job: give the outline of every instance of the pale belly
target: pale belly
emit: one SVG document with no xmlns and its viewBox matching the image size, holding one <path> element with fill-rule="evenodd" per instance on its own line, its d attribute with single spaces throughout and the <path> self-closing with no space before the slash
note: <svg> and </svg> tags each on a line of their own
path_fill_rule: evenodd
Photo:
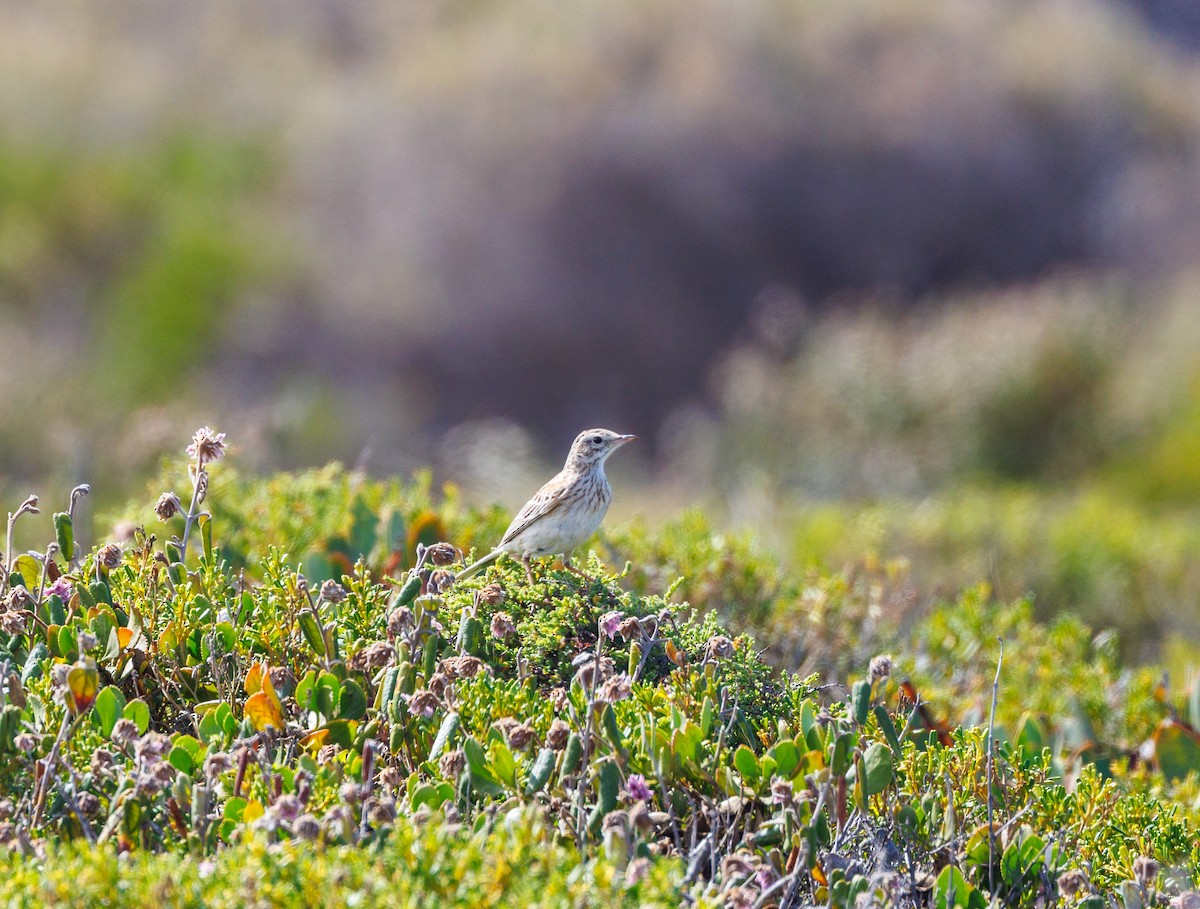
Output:
<svg viewBox="0 0 1200 909">
<path fill-rule="evenodd" d="M 594 509 L 574 509 L 568 514 L 556 514 L 535 523 L 511 543 L 510 552 L 537 557 L 569 552 L 593 534 L 599 526 L 607 509 L 605 505 Z"/>
</svg>

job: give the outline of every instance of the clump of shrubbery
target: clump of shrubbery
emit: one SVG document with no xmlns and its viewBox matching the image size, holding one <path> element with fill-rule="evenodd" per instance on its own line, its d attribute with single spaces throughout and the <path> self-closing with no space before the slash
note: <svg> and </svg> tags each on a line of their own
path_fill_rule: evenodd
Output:
<svg viewBox="0 0 1200 909">
<path fill-rule="evenodd" d="M 1101 726 L 1088 751 L 1074 739 L 1047 648 L 1058 641 L 1063 665 L 1097 677 L 1079 685 L 1084 720 L 1119 696 L 1114 650 L 1091 651 L 1080 629 L 1053 629 L 1046 644 L 1025 606 L 999 608 L 977 591 L 917 627 L 908 638 L 913 655 L 859 660 L 834 684 L 766 663 L 750 635 L 731 632 L 716 615 L 737 616 L 737 592 L 756 592 L 758 621 L 785 611 L 794 589 L 748 548 L 724 548 L 692 518 L 643 549 L 647 534 L 619 537 L 632 566 L 615 572 L 593 556 L 579 575 L 545 562 L 527 571 L 506 559 L 470 582 L 455 583 L 465 547 L 491 539 L 504 516 L 471 514 L 428 484 L 375 483 L 336 469 L 248 484 L 220 474 L 221 437 L 201 432 L 194 443 L 186 494 L 163 493 L 146 528 L 86 553 L 75 545 L 71 508 L 54 516 L 55 544 L 38 555 L 7 552 L 0 723 L 0 839 L 9 846 L 5 895 L 12 900 L 95 904 L 132 889 L 140 900 L 191 905 L 224 898 L 302 905 L 313 881 L 323 882 L 320 901 L 468 904 L 774 906 L 876 902 L 976 906 L 988 893 L 1018 905 L 1060 897 L 1102 899 L 1135 886 L 1144 898 L 1193 886 L 1200 871 L 1192 768 L 1200 769 L 1191 716 L 1169 717 L 1170 704 Z M 810 578 L 801 593 L 828 627 L 878 609 L 878 590 L 865 576 Z M 995 632 L 1008 636 L 996 727 L 952 718 L 977 706 Z M 693 568 L 704 608 L 677 600 L 690 581 L 648 590 L 669 566 Z M 1133 764 L 1125 737 L 1147 735 L 1158 752 Z M 901 642 L 881 621 L 872 640 Z M 33 521 L 34 501 L 15 520 Z"/>
</svg>

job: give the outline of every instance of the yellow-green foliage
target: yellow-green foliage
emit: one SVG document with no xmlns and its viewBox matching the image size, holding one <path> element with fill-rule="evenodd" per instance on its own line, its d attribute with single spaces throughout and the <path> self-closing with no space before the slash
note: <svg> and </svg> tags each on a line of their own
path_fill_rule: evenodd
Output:
<svg viewBox="0 0 1200 909">
<path fill-rule="evenodd" d="M 677 905 L 682 870 L 676 860 L 655 862 L 641 881 L 627 883 L 624 871 L 601 858 L 584 861 L 573 848 L 552 842 L 538 823 L 518 814 L 476 834 L 436 816 L 423 822 L 400 821 L 378 849 L 271 843 L 267 837 L 250 834 L 236 847 L 205 858 L 185 855 L 159 856 L 144 852 L 122 855 L 111 847 L 90 847 L 81 843 L 55 847 L 41 860 L 11 853 L 0 859 L 0 901 L 10 907 L 156 907 L 270 906 L 285 909 L 363 909 L 367 907 L 456 907 L 460 909 L 515 906 L 556 907 L 584 904 L 596 907 L 671 907 Z"/>
<path fill-rule="evenodd" d="M 507 557 L 460 585 L 461 546 L 487 545 L 504 523 L 497 511 L 476 514 L 422 479 L 378 482 L 333 467 L 261 480 L 241 479 L 217 463 L 199 517 L 169 516 L 167 530 L 190 534 L 189 553 L 140 533 L 131 543 L 54 561 L 64 575 L 53 587 L 30 555 L 14 560 L 0 646 L 6 702 L 0 710 L 0 840 L 12 845 L 6 894 L 11 904 L 194 904 L 232 901 L 270 905 L 335 905 L 605 905 L 736 904 L 786 886 L 806 900 L 850 908 L 862 896 L 892 900 L 952 857 L 955 878 L 938 871 L 934 899 L 969 890 L 1026 906 L 1055 895 L 1058 874 L 1079 869 L 1096 895 L 1114 895 L 1149 857 L 1170 869 L 1152 884 L 1168 896 L 1198 881 L 1200 744 L 1188 726 L 1200 720 L 1200 692 L 1155 688 L 1155 673 L 1125 669 L 1114 640 L 1070 619 L 1039 623 L 1028 600 L 997 601 L 981 583 L 929 609 L 904 594 L 906 564 L 868 559 L 841 572 L 813 568 L 794 578 L 748 537 L 721 537 L 695 512 L 656 535 L 640 527 L 611 534 L 616 567 L 589 553 L 581 576 L 541 560 L 529 570 Z M 990 771 L 987 722 L 1000 637 L 1005 645 Z M 773 668 L 737 622 L 775 636 Z M 993 845 L 979 832 L 991 817 L 1004 827 Z M 73 547 L 60 516 L 58 536 L 64 553 Z"/>
</svg>

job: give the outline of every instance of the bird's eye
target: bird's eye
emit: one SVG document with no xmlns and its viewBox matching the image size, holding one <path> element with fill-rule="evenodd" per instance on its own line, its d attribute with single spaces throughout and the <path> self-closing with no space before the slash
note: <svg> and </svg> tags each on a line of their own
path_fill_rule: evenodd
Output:
<svg viewBox="0 0 1200 909">
<path fill-rule="evenodd" d="M 598 436 L 594 436 L 590 441 L 595 445 L 600 445 L 603 441 L 602 437 Z"/>
</svg>

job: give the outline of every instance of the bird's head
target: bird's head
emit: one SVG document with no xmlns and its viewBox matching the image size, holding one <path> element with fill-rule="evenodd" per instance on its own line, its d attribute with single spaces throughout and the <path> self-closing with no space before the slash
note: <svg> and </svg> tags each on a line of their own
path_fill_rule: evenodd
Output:
<svg viewBox="0 0 1200 909">
<path fill-rule="evenodd" d="M 602 464 L 617 449 L 628 442 L 637 439 L 636 435 L 622 435 L 606 429 L 589 429 L 579 434 L 572 445 L 567 461 L 567 466 L 579 469 Z"/>
</svg>

